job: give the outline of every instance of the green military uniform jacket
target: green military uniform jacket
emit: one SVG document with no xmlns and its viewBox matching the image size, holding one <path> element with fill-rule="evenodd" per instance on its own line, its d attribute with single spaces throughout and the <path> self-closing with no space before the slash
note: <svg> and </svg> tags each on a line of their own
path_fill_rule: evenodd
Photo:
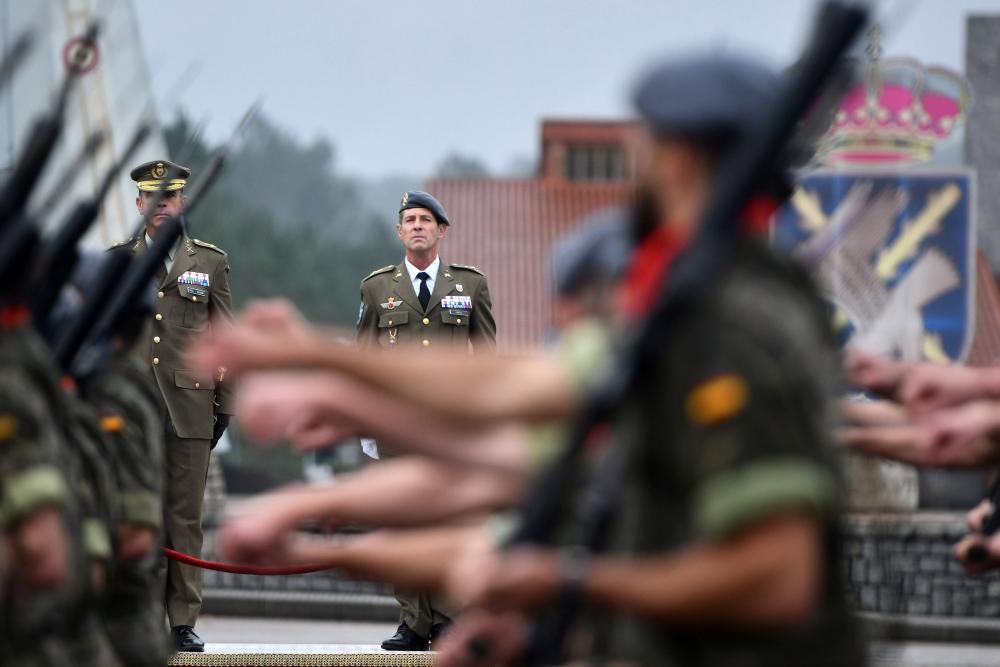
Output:
<svg viewBox="0 0 1000 667">
<path fill-rule="evenodd" d="M 140 357 L 151 370 L 164 401 L 173 427 L 180 438 L 212 439 L 216 413 L 233 414 L 232 387 L 216 378 L 199 378 L 185 368 L 184 355 L 188 344 L 194 335 L 205 328 L 213 318 L 232 319 L 232 305 L 228 274 L 229 266 L 226 253 L 214 245 L 182 235 L 171 268 L 163 278 L 157 281 L 157 291 L 154 309 L 145 337 L 138 346 Z M 134 256 L 146 251 L 145 235 L 114 245 L 112 251 L 131 252 Z"/>
<path fill-rule="evenodd" d="M 680 312 L 663 331 L 658 356 L 645 365 L 611 424 L 617 447 L 624 447 L 627 475 L 609 538 L 610 553 L 631 556 L 667 554 L 700 544 L 718 542 L 782 513 L 805 512 L 814 515 L 824 539 L 824 578 L 820 602 L 809 617 L 787 629 L 745 633 L 687 630 L 625 613 L 596 609 L 576 638 L 591 641 L 590 655 L 631 665 L 767 667 L 811 665 L 842 666 L 865 664 L 863 645 L 846 603 L 841 575 L 841 541 L 838 522 L 842 485 L 832 440 L 831 402 L 837 364 L 827 313 L 806 271 L 749 240 L 734 250 L 731 263 L 712 282 L 700 303 Z M 589 463 L 592 470 L 605 469 L 607 452 Z M 560 527 L 576 523 L 567 515 Z M 572 541 L 572 530 L 562 533 Z"/>
<path fill-rule="evenodd" d="M 113 362 L 86 385 L 86 397 L 99 412 L 102 427 L 114 444 L 112 455 L 116 482 L 120 523 L 147 527 L 159 534 L 158 544 L 162 541 L 165 443 L 162 400 L 150 374 L 134 355 L 116 353 Z M 102 619 L 112 646 L 124 664 L 138 667 L 164 665 L 168 658 L 168 640 L 163 621 L 164 612 L 157 571 L 161 559 L 154 557 L 135 560 L 118 560 L 107 581 L 107 586 L 101 601 Z"/>
<path fill-rule="evenodd" d="M 159 394 L 149 375 L 134 356 L 116 354 L 114 361 L 86 385 L 86 399 L 99 413 L 101 426 L 113 443 L 113 469 L 116 482 L 119 517 L 121 522 L 145 526 L 160 532 L 162 526 L 164 479 L 163 475 L 164 457 L 163 416 Z"/>
<path fill-rule="evenodd" d="M 63 505 L 71 542 L 71 573 L 66 585 L 57 590 L 41 592 L 24 601 L 25 610 L 11 615 L 27 624 L 13 633 L 30 636 L 32 623 L 55 611 L 70 614 L 82 609 L 95 593 L 90 586 L 90 567 L 93 560 L 106 561 L 111 557 L 110 526 L 117 513 L 113 503 L 113 483 L 108 466 L 108 442 L 100 431 L 96 417 L 73 393 L 59 386 L 59 376 L 48 350 L 28 326 L 0 331 L 0 411 L 10 410 L 17 415 L 9 439 L 0 450 L 5 476 L 8 465 L 14 474 L 3 502 L 5 519 L 12 520 L 30 514 L 34 508 L 55 503 Z"/>
<path fill-rule="evenodd" d="M 44 354 L 44 346 L 29 326 L 0 329 L 0 529 L 4 529 L 45 506 L 67 507 L 69 500 L 62 436 L 53 414 L 52 402 L 55 398 L 57 378 L 51 364 L 37 365 L 32 362 Z"/>
<path fill-rule="evenodd" d="M 495 349 L 496 329 L 486 275 L 474 267 L 441 261 L 426 312 L 421 306 L 404 262 L 376 270 L 361 282 L 361 309 L 358 322 L 358 342 L 360 346 L 390 348 L 399 345 L 416 345 L 426 347 L 441 344 L 464 346 L 471 344 L 475 351 Z"/>
</svg>

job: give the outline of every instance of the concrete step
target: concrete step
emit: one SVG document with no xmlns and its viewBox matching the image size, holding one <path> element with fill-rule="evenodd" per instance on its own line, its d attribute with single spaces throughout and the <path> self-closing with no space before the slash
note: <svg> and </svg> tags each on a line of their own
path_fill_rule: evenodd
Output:
<svg viewBox="0 0 1000 667">
<path fill-rule="evenodd" d="M 265 591 L 206 589 L 203 594 L 203 613 L 227 616 L 247 616 L 281 618 L 397 622 L 399 614 L 399 604 L 393 597 L 382 595 L 346 593 L 327 593 L 284 591 Z"/>
<path fill-rule="evenodd" d="M 206 667 L 228 666 L 233 667 L 429 667 L 433 665 L 433 654 L 429 652 L 389 652 L 372 645 L 306 645 L 284 644 L 213 644 L 203 653 L 174 653 L 169 662 L 169 666 Z"/>
</svg>

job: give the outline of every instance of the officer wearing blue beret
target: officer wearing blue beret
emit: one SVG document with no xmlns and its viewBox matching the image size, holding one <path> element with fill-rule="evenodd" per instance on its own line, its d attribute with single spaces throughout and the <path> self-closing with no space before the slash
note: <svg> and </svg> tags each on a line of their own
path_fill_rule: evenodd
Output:
<svg viewBox="0 0 1000 667">
<path fill-rule="evenodd" d="M 444 262 L 439 255 L 439 244 L 446 236 L 451 224 L 444 206 L 431 194 L 421 191 L 403 192 L 398 211 L 397 232 L 405 251 L 405 257 L 400 263 L 383 267 L 372 272 L 361 281 L 361 307 L 357 327 L 358 345 L 368 348 L 376 347 L 389 351 L 429 348 L 447 344 L 462 352 L 491 352 L 495 349 L 496 330 L 487 278 L 483 272 L 474 266 Z M 382 644 L 383 649 L 404 651 L 425 650 L 450 622 L 450 614 L 437 599 L 426 594 L 398 593 L 397 598 L 401 604 L 400 623 L 397 633 Z M 367 441 L 366 452 L 378 456 Z M 428 382 L 430 378 L 412 378 L 416 382 Z"/>
</svg>

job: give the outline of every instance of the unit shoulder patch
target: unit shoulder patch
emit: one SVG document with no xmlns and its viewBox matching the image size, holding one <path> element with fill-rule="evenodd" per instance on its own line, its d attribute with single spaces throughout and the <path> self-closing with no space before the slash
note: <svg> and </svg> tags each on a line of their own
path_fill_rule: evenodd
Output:
<svg viewBox="0 0 1000 667">
<path fill-rule="evenodd" d="M 388 266 L 377 269 L 372 272 L 365 277 L 361 282 L 364 282 L 377 275 L 388 272 L 394 269 L 396 265 L 388 265 Z"/>
<path fill-rule="evenodd" d="M 749 389 L 746 382 L 742 377 L 732 374 L 723 374 L 704 381 L 690 392 L 686 400 L 686 411 L 689 418 L 696 426 L 708 427 L 727 421 L 743 411 L 749 401 Z"/>
<path fill-rule="evenodd" d="M 461 269 L 471 271 L 480 275 L 485 276 L 485 273 L 480 269 L 476 267 L 471 265 L 467 265 L 451 263 L 449 267 L 456 269 Z"/>
<path fill-rule="evenodd" d="M 196 245 L 207 248 L 211 249 L 225 256 L 226 252 L 217 246 L 211 243 L 197 239 L 192 238 L 191 241 Z"/>
</svg>

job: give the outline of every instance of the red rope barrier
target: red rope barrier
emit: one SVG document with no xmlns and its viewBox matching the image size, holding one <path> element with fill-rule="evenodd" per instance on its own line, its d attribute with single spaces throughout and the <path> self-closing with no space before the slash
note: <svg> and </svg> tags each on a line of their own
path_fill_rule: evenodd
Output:
<svg viewBox="0 0 1000 667">
<path fill-rule="evenodd" d="M 168 558 L 191 566 L 228 573 L 256 575 L 261 576 L 292 575 L 310 573 L 330 569 L 326 566 L 312 565 L 288 566 L 262 566 L 240 565 L 205 560 L 188 555 L 163 546 L 162 551 Z"/>
</svg>

